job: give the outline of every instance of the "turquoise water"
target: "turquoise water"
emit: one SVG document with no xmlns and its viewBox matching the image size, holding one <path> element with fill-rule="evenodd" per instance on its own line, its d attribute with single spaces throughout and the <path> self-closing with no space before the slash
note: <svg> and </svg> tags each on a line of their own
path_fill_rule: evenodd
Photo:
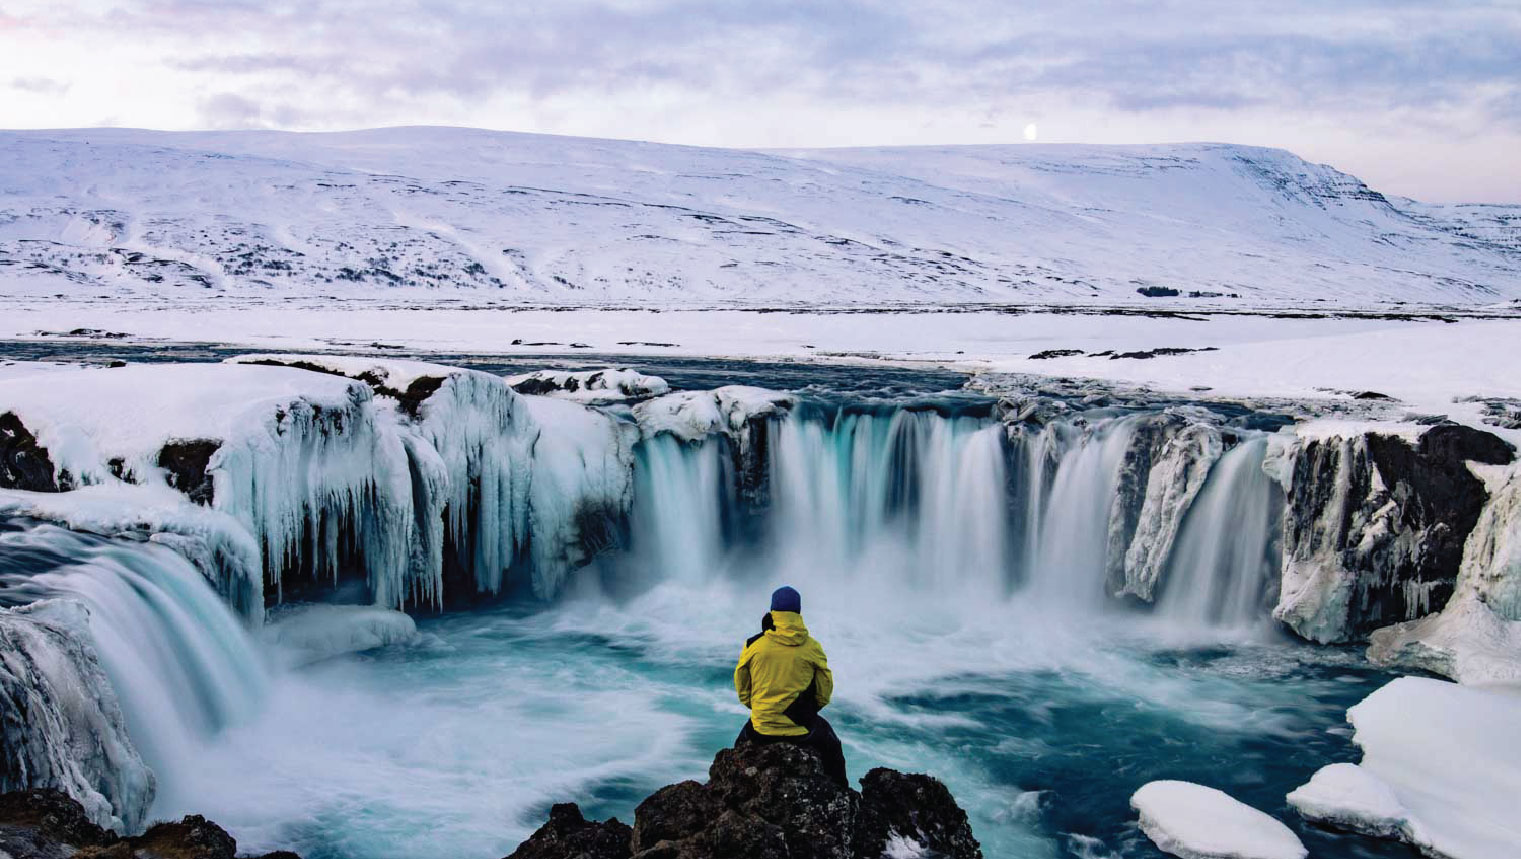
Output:
<svg viewBox="0 0 1521 859">
<path fill-rule="evenodd" d="M 744 716 L 729 685 L 732 662 L 763 594 L 740 588 L 660 589 L 623 604 L 589 593 L 547 612 L 508 608 L 424 620 L 424 643 L 328 663 L 279 680 L 268 713 L 206 749 L 200 780 L 180 791 L 184 803 L 230 827 L 246 849 L 289 847 L 312 859 L 503 856 L 542 821 L 553 801 L 578 801 L 590 816 L 630 819 L 637 802 L 661 785 L 704 776 L 712 755 L 731 741 Z M 1317 856 L 1407 857 L 1404 848 L 1308 828 L 1289 812 L 1282 797 L 1328 761 L 1357 759 L 1342 718 L 1345 710 L 1388 679 L 1350 652 L 1261 638 L 1179 646 L 1125 614 L 1095 616 L 1085 631 L 1007 606 L 969 620 L 925 602 L 862 615 L 824 595 L 804 611 L 831 655 L 839 690 L 829 715 L 844 740 L 853 779 L 877 764 L 933 773 L 947 782 L 966 809 L 989 857 L 1160 857 L 1134 824 L 1127 797 L 1146 780 L 1177 777 L 1218 787 L 1294 826 Z M 162 802 L 155 812 L 180 813 Z"/>
</svg>

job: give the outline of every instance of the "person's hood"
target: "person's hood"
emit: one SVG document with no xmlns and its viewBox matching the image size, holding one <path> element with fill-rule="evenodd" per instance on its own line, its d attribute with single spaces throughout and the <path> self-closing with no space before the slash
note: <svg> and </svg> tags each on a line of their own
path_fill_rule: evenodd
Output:
<svg viewBox="0 0 1521 859">
<path fill-rule="evenodd" d="M 766 631 L 765 635 L 779 643 L 790 646 L 800 646 L 808 640 L 809 632 L 800 613 L 785 611 L 772 611 L 771 615 L 775 628 L 771 630 Z"/>
</svg>

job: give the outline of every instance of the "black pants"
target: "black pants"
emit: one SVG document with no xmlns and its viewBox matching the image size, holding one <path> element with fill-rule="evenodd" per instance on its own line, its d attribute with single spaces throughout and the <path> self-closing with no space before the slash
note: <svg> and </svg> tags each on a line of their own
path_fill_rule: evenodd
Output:
<svg viewBox="0 0 1521 859">
<path fill-rule="evenodd" d="M 841 786 L 849 787 L 846 765 L 841 742 L 829 723 L 821 716 L 815 715 L 808 726 L 809 734 L 794 736 L 760 734 L 747 719 L 734 744 L 736 748 L 750 743 L 762 745 L 780 742 L 789 742 L 811 748 L 821 756 L 825 774 Z"/>
</svg>

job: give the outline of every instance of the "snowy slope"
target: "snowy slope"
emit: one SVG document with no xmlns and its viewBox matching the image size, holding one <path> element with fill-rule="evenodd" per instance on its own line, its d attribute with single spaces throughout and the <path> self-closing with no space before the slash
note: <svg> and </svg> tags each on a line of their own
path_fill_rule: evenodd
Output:
<svg viewBox="0 0 1521 859">
<path fill-rule="evenodd" d="M 1383 197 L 1352 177 L 1277 150 L 1210 144 L 1117 147 L 1005 146 L 758 152 L 435 128 L 403 128 L 332 134 L 261 132 L 179 133 L 109 130 L 0 132 L 0 298 L 60 295 L 72 300 L 362 296 L 415 304 L 454 300 L 587 306 L 872 305 L 974 303 L 1134 303 L 1152 307 L 1187 303 L 1190 291 L 1226 294 L 1207 302 L 1230 307 L 1320 303 L 1365 306 L 1386 302 L 1488 304 L 1521 298 L 1521 207 L 1433 206 Z M 1179 289 L 1178 301 L 1140 297 L 1143 286 Z"/>
</svg>

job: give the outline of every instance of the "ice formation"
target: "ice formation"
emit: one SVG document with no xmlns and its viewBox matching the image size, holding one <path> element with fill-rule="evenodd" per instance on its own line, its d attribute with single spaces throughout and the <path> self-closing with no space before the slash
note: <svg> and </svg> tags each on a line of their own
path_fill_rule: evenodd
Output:
<svg viewBox="0 0 1521 859">
<path fill-rule="evenodd" d="M 289 604 L 276 611 L 262 631 L 261 638 L 285 653 L 284 663 L 291 668 L 351 653 L 361 652 L 387 646 L 415 643 L 419 638 L 415 621 L 406 613 L 374 606 L 317 604 Z"/>
<path fill-rule="evenodd" d="M 1131 797 L 1130 805 L 1140 814 L 1140 828 L 1162 851 L 1186 859 L 1305 859 L 1308 853 L 1298 836 L 1280 821 L 1239 801 L 1216 789 L 1181 781 L 1154 781 L 1143 786 Z"/>
<path fill-rule="evenodd" d="M 796 404 L 797 398 L 793 395 L 755 387 L 734 385 L 707 391 L 675 392 L 634 406 L 635 418 L 647 437 L 667 433 L 684 442 L 698 442 L 711 435 L 720 434 L 732 436 L 743 446 L 747 440 L 752 420 L 782 415 Z"/>
<path fill-rule="evenodd" d="M 1465 683 L 1521 683 L 1521 470 L 1514 466 L 1477 466 L 1473 468 L 1485 479 L 1490 497 L 1467 541 L 1453 599 L 1439 613 L 1376 630 L 1371 636 L 1368 658 L 1376 664 L 1428 671 Z"/>
<path fill-rule="evenodd" d="M 155 779 L 133 744 L 113 688 L 102 671 L 89 630 L 87 610 L 78 601 L 41 600 L 15 608 L 0 607 L 0 743 L 0 792 L 36 787 L 57 788 L 79 801 L 95 824 L 114 829 L 135 829 L 145 821 L 154 793 Z"/>
<path fill-rule="evenodd" d="M 1313 426 L 1302 429 L 1289 458 L 1281 597 L 1273 615 L 1307 639 L 1324 643 L 1357 640 L 1390 623 L 1412 620 L 1442 609 L 1455 592 L 1468 538 L 1477 529 L 1487 503 L 1484 487 L 1471 471 L 1471 463 L 1509 464 L 1514 456 L 1511 446 L 1494 435 L 1453 423 L 1429 427 L 1396 427 L 1394 433 L 1370 427 L 1319 435 Z M 1496 533 L 1504 528 L 1494 521 L 1484 531 Z M 1495 514 L 1508 522 L 1511 510 Z"/>
</svg>

